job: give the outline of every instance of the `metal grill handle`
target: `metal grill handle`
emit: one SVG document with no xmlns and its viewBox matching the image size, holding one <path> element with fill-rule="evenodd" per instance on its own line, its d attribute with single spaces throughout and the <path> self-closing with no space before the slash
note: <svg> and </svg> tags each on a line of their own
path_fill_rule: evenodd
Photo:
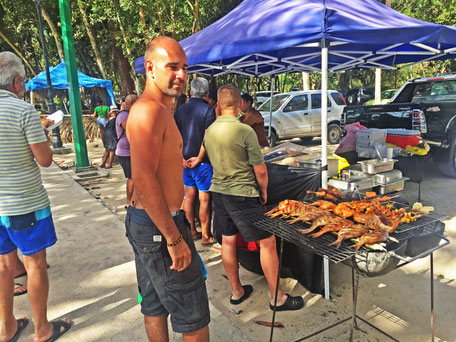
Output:
<svg viewBox="0 0 456 342">
<path fill-rule="evenodd" d="M 450 244 L 450 240 L 444 236 L 442 235 L 437 235 L 446 242 L 430 249 L 419 254 L 414 257 L 404 257 L 395 253 L 396 252 L 391 252 L 391 255 L 397 258 L 406 263 L 409 263 L 421 258 L 425 257 L 437 250 L 446 246 Z M 401 266 L 404 264 L 400 265 Z"/>
</svg>

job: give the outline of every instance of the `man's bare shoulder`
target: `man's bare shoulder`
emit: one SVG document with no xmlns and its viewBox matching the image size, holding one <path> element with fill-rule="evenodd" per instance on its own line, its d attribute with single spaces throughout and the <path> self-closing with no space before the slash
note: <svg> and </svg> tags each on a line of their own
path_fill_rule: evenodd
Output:
<svg viewBox="0 0 456 342">
<path fill-rule="evenodd" d="M 131 118 L 131 121 L 139 122 L 143 123 L 153 121 L 162 116 L 170 113 L 168 108 L 162 103 L 155 99 L 151 97 L 146 97 L 142 96 L 137 100 L 131 108 L 129 114 L 129 118 Z"/>
</svg>

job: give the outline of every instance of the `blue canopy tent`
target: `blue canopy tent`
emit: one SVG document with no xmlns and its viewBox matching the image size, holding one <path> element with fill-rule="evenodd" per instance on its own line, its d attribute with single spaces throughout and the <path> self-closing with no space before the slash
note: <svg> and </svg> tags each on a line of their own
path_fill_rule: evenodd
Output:
<svg viewBox="0 0 456 342">
<path fill-rule="evenodd" d="M 112 86 L 112 82 L 110 80 L 106 80 L 94 78 L 88 76 L 79 71 L 78 70 L 78 75 L 79 87 L 84 87 L 88 88 L 95 87 L 105 87 L 107 94 L 107 105 L 115 104 L 114 95 Z M 50 67 L 51 84 L 54 89 L 61 89 L 68 90 L 68 84 L 65 64 L 66 63 L 62 62 L 54 67 Z M 26 83 L 26 89 L 33 91 L 47 89 L 47 83 L 45 71 L 43 71 L 32 79 Z"/>
<path fill-rule="evenodd" d="M 380 68 L 394 70 L 425 61 L 456 57 L 456 28 L 417 20 L 404 15 L 382 4 L 376 0 L 245 0 L 232 11 L 218 21 L 180 42 L 188 57 L 189 72 L 209 75 L 238 74 L 248 76 L 262 76 L 296 72 L 322 72 L 322 92 L 327 92 L 327 73 L 357 68 Z M 322 165 L 327 166 L 327 98 L 322 96 L 321 112 L 322 132 Z M 135 60 L 135 69 L 137 73 L 144 74 L 144 56 Z M 325 297 L 329 299 L 328 262 L 325 258 Z M 326 186 L 326 171 L 322 176 L 322 186 Z M 271 118 L 264 124 L 270 127 Z"/>
</svg>

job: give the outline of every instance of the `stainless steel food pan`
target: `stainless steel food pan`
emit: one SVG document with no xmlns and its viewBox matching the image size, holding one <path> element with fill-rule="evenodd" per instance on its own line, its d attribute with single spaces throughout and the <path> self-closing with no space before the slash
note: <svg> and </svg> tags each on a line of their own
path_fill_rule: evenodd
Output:
<svg viewBox="0 0 456 342">
<path fill-rule="evenodd" d="M 361 167 L 363 172 L 369 174 L 375 174 L 389 171 L 393 170 L 395 161 L 397 161 L 393 159 L 384 158 L 382 159 L 371 159 L 363 161 L 360 161 Z"/>
<path fill-rule="evenodd" d="M 330 179 L 328 180 L 328 184 L 333 186 L 341 190 L 353 192 L 357 187 L 360 190 L 371 190 L 374 185 L 372 178 L 357 178 L 355 179 L 351 178 L 348 180 Z"/>
<path fill-rule="evenodd" d="M 380 186 L 379 189 L 379 193 L 383 195 L 386 194 L 397 191 L 399 191 L 403 190 L 405 181 L 410 179 L 406 177 L 402 177 L 402 178 L 392 181 Z"/>
<path fill-rule="evenodd" d="M 398 179 L 402 178 L 402 172 L 399 170 L 391 170 L 393 171 L 388 171 L 383 173 L 379 173 L 372 176 L 375 185 L 385 185 L 385 184 Z"/>
</svg>

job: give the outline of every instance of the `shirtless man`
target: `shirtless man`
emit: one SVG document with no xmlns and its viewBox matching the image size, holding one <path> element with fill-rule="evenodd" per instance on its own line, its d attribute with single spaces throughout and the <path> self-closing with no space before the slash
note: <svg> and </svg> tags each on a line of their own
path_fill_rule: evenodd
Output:
<svg viewBox="0 0 456 342">
<path fill-rule="evenodd" d="M 131 108 L 127 124 L 127 134 L 130 144 L 131 165 L 134 188 L 131 205 L 128 209 L 126 220 L 127 235 L 135 253 L 138 287 L 142 298 L 141 311 L 145 316 L 146 331 L 150 341 L 168 341 L 167 315 L 171 315 L 171 323 L 174 331 L 183 334 L 184 341 L 209 341 L 208 326 L 210 319 L 206 289 L 189 225 L 185 218 L 185 212 L 180 209 L 184 194 L 182 154 L 182 139 L 171 113 L 173 98 L 180 95 L 187 78 L 187 58 L 181 46 L 173 39 L 161 36 L 154 39 L 147 46 L 145 55 L 146 85 L 144 92 Z"/>
</svg>

